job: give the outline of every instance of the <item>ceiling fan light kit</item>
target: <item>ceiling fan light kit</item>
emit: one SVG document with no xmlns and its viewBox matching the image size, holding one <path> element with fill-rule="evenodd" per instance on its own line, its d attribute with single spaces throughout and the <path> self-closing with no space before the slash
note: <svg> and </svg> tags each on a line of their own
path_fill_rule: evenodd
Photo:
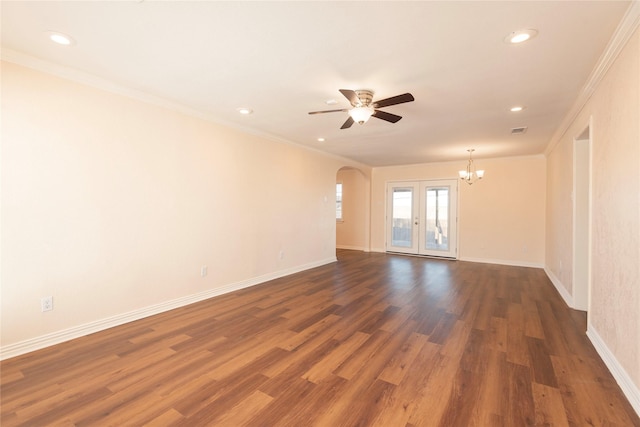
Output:
<svg viewBox="0 0 640 427">
<path fill-rule="evenodd" d="M 352 109 L 348 112 L 351 117 L 356 123 L 361 124 L 366 123 L 369 119 L 374 113 L 373 108 L 369 107 L 361 106 L 363 107 L 356 107 Z"/>
<path fill-rule="evenodd" d="M 340 128 L 345 129 L 351 127 L 354 123 L 363 124 L 367 122 L 371 116 L 392 123 L 396 123 L 403 117 L 380 110 L 379 108 L 415 101 L 414 97 L 409 93 L 399 95 L 374 102 L 373 99 L 374 92 L 370 90 L 358 90 L 340 89 L 339 91 L 348 99 L 353 108 L 349 109 L 340 109 L 320 111 L 309 112 L 310 115 L 334 112 L 348 112 L 349 117 Z"/>
<path fill-rule="evenodd" d="M 475 165 L 472 159 L 472 152 L 476 150 L 472 149 L 468 149 L 469 155 L 469 160 L 467 165 L 466 170 L 460 170 L 459 173 L 460 178 L 468 184 L 471 185 L 478 180 L 482 179 L 484 175 L 484 170 L 476 170 Z"/>
</svg>

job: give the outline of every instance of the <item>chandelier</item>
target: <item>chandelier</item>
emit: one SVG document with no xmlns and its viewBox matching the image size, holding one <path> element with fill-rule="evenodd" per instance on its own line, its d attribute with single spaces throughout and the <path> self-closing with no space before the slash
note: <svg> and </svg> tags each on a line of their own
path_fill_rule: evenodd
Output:
<svg viewBox="0 0 640 427">
<path fill-rule="evenodd" d="M 470 185 L 478 180 L 483 178 L 484 174 L 484 170 L 476 170 L 475 166 L 472 159 L 472 152 L 476 150 L 472 149 L 468 149 L 469 155 L 469 159 L 468 164 L 466 170 L 460 170 L 459 175 L 462 180 L 466 182 Z"/>
</svg>

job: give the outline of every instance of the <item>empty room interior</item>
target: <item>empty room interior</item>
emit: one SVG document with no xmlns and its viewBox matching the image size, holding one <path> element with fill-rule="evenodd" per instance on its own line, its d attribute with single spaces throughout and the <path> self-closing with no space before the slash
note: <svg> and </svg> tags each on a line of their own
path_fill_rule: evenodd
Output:
<svg viewBox="0 0 640 427">
<path fill-rule="evenodd" d="M 1 1 L 0 397 L 2 426 L 94 425 L 277 426 L 640 426 L 640 1 L 258 1 L 163 1 L 64 2 Z"/>
</svg>

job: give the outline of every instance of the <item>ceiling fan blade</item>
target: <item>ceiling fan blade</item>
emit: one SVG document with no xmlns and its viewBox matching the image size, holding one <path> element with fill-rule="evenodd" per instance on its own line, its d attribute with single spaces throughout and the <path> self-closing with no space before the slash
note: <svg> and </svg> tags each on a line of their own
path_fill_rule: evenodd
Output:
<svg viewBox="0 0 640 427">
<path fill-rule="evenodd" d="M 334 112 L 345 112 L 350 110 L 348 109 L 335 109 L 333 110 L 316 111 L 310 112 L 308 114 L 312 115 L 315 114 L 329 113 Z"/>
<path fill-rule="evenodd" d="M 350 115 L 349 117 L 344 123 L 341 127 L 340 129 L 345 129 L 350 127 L 354 124 L 354 120 Z"/>
<path fill-rule="evenodd" d="M 398 122 L 402 117 L 397 115 L 386 112 L 385 111 L 375 110 L 375 111 L 372 116 L 389 122 L 394 123 Z"/>
<path fill-rule="evenodd" d="M 362 103 L 361 102 L 355 91 L 346 89 L 340 89 L 339 91 L 348 99 L 350 103 L 354 106 L 355 106 Z"/>
<path fill-rule="evenodd" d="M 404 93 L 406 94 L 399 95 L 374 102 L 373 105 L 374 108 L 380 108 L 393 105 L 414 101 L 414 97 L 409 93 Z"/>
</svg>

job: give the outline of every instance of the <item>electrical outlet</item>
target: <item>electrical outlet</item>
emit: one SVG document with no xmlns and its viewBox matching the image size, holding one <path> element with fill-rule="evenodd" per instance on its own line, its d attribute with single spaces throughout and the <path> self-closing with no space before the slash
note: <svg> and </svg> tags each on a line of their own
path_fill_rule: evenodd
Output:
<svg viewBox="0 0 640 427">
<path fill-rule="evenodd" d="M 41 311 L 44 312 L 53 310 L 53 300 L 52 296 L 49 296 L 41 298 Z"/>
<path fill-rule="evenodd" d="M 201 267 L 201 277 L 205 277 L 207 275 L 208 271 L 208 269 L 206 265 Z"/>
</svg>

